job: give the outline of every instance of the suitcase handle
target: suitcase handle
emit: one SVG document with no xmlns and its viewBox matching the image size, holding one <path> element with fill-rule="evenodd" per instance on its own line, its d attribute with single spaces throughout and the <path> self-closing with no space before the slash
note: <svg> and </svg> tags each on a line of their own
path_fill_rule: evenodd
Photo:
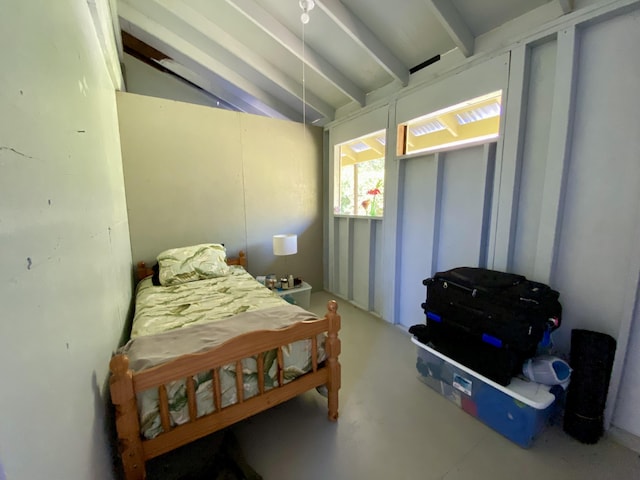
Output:
<svg viewBox="0 0 640 480">
<path fill-rule="evenodd" d="M 443 282 L 443 289 L 447 289 L 449 285 L 450 284 L 456 287 L 465 291 L 471 292 L 471 296 L 475 298 L 478 294 L 478 290 L 475 288 L 471 288 L 448 280 Z"/>
<path fill-rule="evenodd" d="M 443 288 L 448 288 L 448 284 L 450 283 L 460 289 L 471 292 L 471 293 L 474 298 L 477 296 L 478 290 L 475 288 L 472 289 L 463 285 L 448 280 L 443 282 Z M 430 277 L 431 278 L 424 279 L 422 283 L 426 286 L 427 286 L 431 284 L 436 280 L 434 278 Z"/>
<path fill-rule="evenodd" d="M 514 287 L 526 281 L 526 277 L 516 274 L 491 270 L 485 268 L 473 267 L 459 267 L 443 272 L 438 272 L 429 278 L 422 281 L 425 286 L 437 280 L 449 283 L 465 290 L 472 292 L 476 289 L 476 293 L 486 290 L 490 294 L 492 292 Z M 543 284 L 537 284 L 541 287 L 548 287 Z"/>
</svg>

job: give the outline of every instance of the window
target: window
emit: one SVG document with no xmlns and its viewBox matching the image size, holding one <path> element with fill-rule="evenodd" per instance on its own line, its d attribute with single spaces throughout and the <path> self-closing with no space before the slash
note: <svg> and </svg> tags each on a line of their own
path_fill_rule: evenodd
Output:
<svg viewBox="0 0 640 480">
<path fill-rule="evenodd" d="M 399 126 L 398 155 L 429 152 L 448 149 L 456 147 L 484 143 L 499 136 L 499 132 L 501 109 L 501 90 L 418 118 L 405 123 Z"/>
<path fill-rule="evenodd" d="M 386 132 L 382 130 L 363 137 L 346 142 L 335 147 L 338 160 L 339 189 L 336 189 L 336 198 L 334 202 L 334 212 L 338 214 L 383 217 L 385 154 Z"/>
</svg>

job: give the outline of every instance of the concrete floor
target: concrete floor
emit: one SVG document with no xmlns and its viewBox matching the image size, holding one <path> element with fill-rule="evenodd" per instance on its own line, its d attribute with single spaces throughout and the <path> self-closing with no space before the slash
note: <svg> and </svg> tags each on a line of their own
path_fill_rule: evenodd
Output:
<svg viewBox="0 0 640 480">
<path fill-rule="evenodd" d="M 340 392 L 340 418 L 336 424 L 326 419 L 326 399 L 312 391 L 233 426 L 249 464 L 266 480 L 313 479 L 437 479 L 441 480 L 488 479 L 548 480 L 553 479 L 640 479 L 640 455 L 620 445 L 606 436 L 595 445 L 584 445 L 565 434 L 559 425 L 548 427 L 528 450 L 519 447 L 455 406 L 419 381 L 415 367 L 416 349 L 404 331 L 339 300 L 339 312 L 342 316 L 341 341 L 342 388 Z M 311 311 L 322 314 L 331 295 L 322 292 L 312 294 Z M 206 455 L 206 439 L 203 448 L 189 450 L 193 459 Z"/>
</svg>

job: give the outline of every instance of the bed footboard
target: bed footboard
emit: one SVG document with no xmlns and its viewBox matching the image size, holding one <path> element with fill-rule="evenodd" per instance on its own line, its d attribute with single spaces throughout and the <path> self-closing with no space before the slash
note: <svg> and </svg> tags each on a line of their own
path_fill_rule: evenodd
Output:
<svg viewBox="0 0 640 480">
<path fill-rule="evenodd" d="M 338 404 L 339 402 L 338 393 L 341 386 L 341 366 L 338 359 L 341 352 L 341 343 L 338 337 L 338 332 L 341 326 L 341 319 L 337 312 L 337 302 L 331 300 L 328 305 L 328 310 L 326 318 L 328 322 L 327 337 L 325 344 L 327 355 L 328 381 L 327 379 L 328 399 L 328 418 L 332 421 L 337 421 L 338 417 Z"/>
<path fill-rule="evenodd" d="M 144 451 L 142 445 L 136 398 L 133 381 L 133 373 L 129 368 L 129 360 L 126 355 L 115 355 L 110 362 L 110 386 L 111 400 L 115 408 L 116 429 L 118 437 L 118 448 L 126 479 L 146 479 Z"/>
<path fill-rule="evenodd" d="M 145 461 L 229 426 L 316 387 L 326 385 L 328 390 L 328 419 L 335 422 L 338 417 L 338 392 L 341 386 L 341 367 L 338 359 L 341 347 L 338 335 L 341 325 L 341 319 L 337 312 L 337 302 L 329 301 L 327 315 L 322 319 L 300 322 L 282 329 L 250 332 L 231 339 L 219 346 L 203 353 L 185 355 L 165 364 L 136 373 L 129 369 L 129 359 L 124 355 L 115 355 L 110 362 L 110 391 L 115 410 L 118 445 L 126 480 L 146 479 Z M 159 408 L 163 432 L 153 439 L 142 439 L 137 404 L 137 394 L 152 388 L 158 388 Z M 283 347 L 297 341 L 310 339 L 312 343 L 311 371 L 287 383 L 284 382 Z M 172 426 L 170 420 L 166 384 L 178 380 L 186 380 L 189 422 L 178 426 Z M 198 372 L 212 372 L 212 380 L 214 412 L 198 417 L 193 378 Z M 228 364 L 236 364 L 237 402 L 226 407 L 222 407 L 219 369 Z M 258 360 L 258 394 L 248 399 L 243 398 L 243 378 L 241 360 L 255 356 Z M 277 349 L 278 382 L 274 388 L 266 389 L 263 376 L 265 352 Z M 326 335 L 325 344 L 326 359 L 323 365 L 318 360 L 317 337 L 320 333 Z"/>
</svg>

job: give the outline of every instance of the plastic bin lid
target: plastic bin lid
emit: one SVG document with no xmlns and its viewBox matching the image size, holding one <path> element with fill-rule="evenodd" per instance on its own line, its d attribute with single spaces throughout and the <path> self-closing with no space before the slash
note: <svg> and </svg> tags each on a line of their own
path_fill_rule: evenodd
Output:
<svg viewBox="0 0 640 480">
<path fill-rule="evenodd" d="M 517 377 L 512 378 L 511 383 L 507 386 L 503 386 L 465 366 L 420 342 L 414 337 L 410 338 L 414 344 L 432 354 L 444 360 L 463 371 L 519 401 L 538 410 L 545 409 L 554 402 L 555 396 L 550 391 L 550 386 L 544 385 L 536 382 L 524 380 Z"/>
</svg>

